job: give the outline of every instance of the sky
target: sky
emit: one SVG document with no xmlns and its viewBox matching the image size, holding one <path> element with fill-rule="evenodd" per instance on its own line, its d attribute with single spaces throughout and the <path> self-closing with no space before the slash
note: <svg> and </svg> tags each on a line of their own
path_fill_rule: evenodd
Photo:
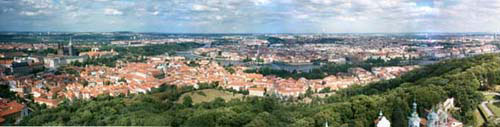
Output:
<svg viewBox="0 0 500 127">
<path fill-rule="evenodd" d="M 57 31 L 80 32 L 102 32 L 123 31 L 146 32 L 186 33 L 370 33 L 379 32 L 388 33 L 411 32 L 500 32 L 500 0 L 0 0 L 0 31 Z"/>
</svg>

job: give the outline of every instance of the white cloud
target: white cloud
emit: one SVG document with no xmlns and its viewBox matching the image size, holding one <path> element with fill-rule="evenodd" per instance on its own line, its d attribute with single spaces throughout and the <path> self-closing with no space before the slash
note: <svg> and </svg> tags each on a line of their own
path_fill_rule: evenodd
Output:
<svg viewBox="0 0 500 127">
<path fill-rule="evenodd" d="M 123 12 L 116 9 L 111 8 L 107 8 L 105 9 L 104 10 L 104 14 L 109 15 L 119 15 L 117 16 L 122 15 L 123 15 Z"/>
<path fill-rule="evenodd" d="M 152 15 L 156 15 L 155 16 L 160 14 L 160 12 L 159 11 L 156 11 L 152 12 Z"/>
<path fill-rule="evenodd" d="M 258 6 L 261 5 L 265 5 L 270 3 L 272 1 L 268 0 L 253 0 L 253 3 Z"/>
<path fill-rule="evenodd" d="M 35 12 L 25 11 L 23 11 L 19 14 L 27 16 L 33 16 L 39 14 Z"/>
<path fill-rule="evenodd" d="M 47 12 L 40 10 L 36 11 L 22 11 L 21 10 L 20 15 L 29 16 L 36 16 L 42 14 L 47 14 Z"/>
<path fill-rule="evenodd" d="M 192 10 L 197 11 L 219 11 L 219 10 L 218 8 L 214 8 L 204 5 L 198 4 L 194 4 L 196 5 L 192 5 Z"/>
</svg>

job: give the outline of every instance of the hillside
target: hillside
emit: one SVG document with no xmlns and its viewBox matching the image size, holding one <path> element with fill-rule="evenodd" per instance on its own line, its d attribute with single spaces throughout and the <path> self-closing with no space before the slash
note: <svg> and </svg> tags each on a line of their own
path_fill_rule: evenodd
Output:
<svg viewBox="0 0 500 127">
<path fill-rule="evenodd" d="M 244 96 L 241 94 L 234 94 L 230 92 L 226 91 L 219 90 L 213 89 L 205 89 L 203 90 L 199 90 L 186 93 L 185 93 L 179 97 L 181 98 L 176 102 L 181 103 L 183 103 L 184 100 L 182 99 L 188 96 L 191 98 L 192 98 L 192 103 L 194 104 L 198 104 L 204 102 L 209 102 L 219 97 L 227 101 L 234 99 L 241 98 Z"/>
<path fill-rule="evenodd" d="M 500 82 L 500 56 L 496 54 L 487 54 L 469 58 L 461 59 L 447 60 L 436 64 L 428 65 L 395 79 L 373 83 L 363 87 L 359 86 L 338 91 L 337 94 L 324 99 L 314 99 L 311 104 L 289 103 L 270 97 L 263 98 L 253 97 L 232 100 L 227 102 L 216 99 L 210 102 L 196 104 L 176 103 L 182 94 L 193 90 L 186 88 L 177 88 L 169 86 L 160 90 L 154 90 L 153 94 L 138 95 L 123 97 L 110 97 L 104 96 L 88 101 L 81 101 L 67 102 L 58 108 L 41 110 L 22 120 L 23 125 L 143 125 L 184 126 L 242 126 L 253 127 L 276 126 L 295 126 L 299 127 L 316 126 L 323 126 L 326 121 L 331 126 L 373 126 L 373 121 L 378 115 L 379 111 L 383 111 L 384 115 L 392 122 L 391 126 L 407 126 L 407 117 L 410 112 L 410 105 L 414 99 L 417 100 L 419 116 L 424 116 L 424 110 L 429 109 L 434 105 L 450 97 L 455 97 L 455 104 L 462 109 L 451 114 L 456 118 L 469 125 L 473 125 L 475 107 L 484 99 L 479 90 L 489 89 Z"/>
</svg>

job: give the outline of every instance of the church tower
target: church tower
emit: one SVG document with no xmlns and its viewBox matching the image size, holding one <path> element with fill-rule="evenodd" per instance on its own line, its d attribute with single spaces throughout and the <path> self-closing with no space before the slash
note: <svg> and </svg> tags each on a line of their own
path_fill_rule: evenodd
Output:
<svg viewBox="0 0 500 127">
<path fill-rule="evenodd" d="M 57 55 L 60 56 L 64 56 L 64 47 L 62 43 L 60 41 L 57 45 Z"/>
<path fill-rule="evenodd" d="M 413 103 L 413 110 L 412 114 L 408 117 L 408 127 L 420 127 L 420 120 L 421 122 L 419 115 L 418 117 L 417 109 L 417 105 L 415 101 Z"/>
<path fill-rule="evenodd" d="M 439 125 L 439 117 L 437 113 L 435 112 L 434 107 L 431 112 L 427 115 L 427 121 L 426 126 L 429 127 L 438 127 Z"/>
</svg>

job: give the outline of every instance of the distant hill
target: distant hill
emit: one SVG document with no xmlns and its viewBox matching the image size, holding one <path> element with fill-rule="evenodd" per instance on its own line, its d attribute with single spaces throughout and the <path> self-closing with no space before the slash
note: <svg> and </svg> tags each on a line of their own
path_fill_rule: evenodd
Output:
<svg viewBox="0 0 500 127">
<path fill-rule="evenodd" d="M 275 37 L 270 37 L 266 40 L 271 44 L 269 45 L 276 44 L 294 44 L 292 43 L 301 44 L 320 44 L 335 43 L 339 43 L 337 42 L 342 41 L 345 39 L 337 38 L 318 38 L 298 39 L 283 39 Z"/>
</svg>

